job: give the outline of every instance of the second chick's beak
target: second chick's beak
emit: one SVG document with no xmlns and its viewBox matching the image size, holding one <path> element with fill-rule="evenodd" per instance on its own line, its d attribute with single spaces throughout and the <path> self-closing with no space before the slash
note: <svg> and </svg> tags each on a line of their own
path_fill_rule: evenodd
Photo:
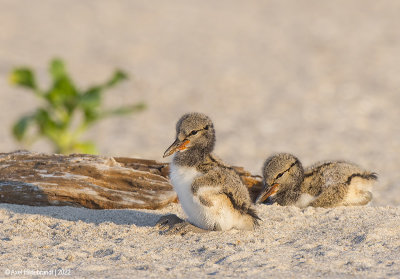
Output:
<svg viewBox="0 0 400 279">
<path fill-rule="evenodd" d="M 264 202 L 267 198 L 275 194 L 278 190 L 279 185 L 277 182 L 270 187 L 268 191 L 265 189 L 261 192 L 256 200 L 256 204 Z"/>
</svg>

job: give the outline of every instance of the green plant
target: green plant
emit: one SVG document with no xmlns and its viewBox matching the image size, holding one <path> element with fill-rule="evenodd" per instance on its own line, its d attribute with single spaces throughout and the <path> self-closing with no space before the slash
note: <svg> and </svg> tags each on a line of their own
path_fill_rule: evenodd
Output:
<svg viewBox="0 0 400 279">
<path fill-rule="evenodd" d="M 29 144 L 40 138 L 47 138 L 55 147 L 55 152 L 60 153 L 67 154 L 75 152 L 88 153 L 97 153 L 95 144 L 91 141 L 82 141 L 81 138 L 88 128 L 100 120 L 110 116 L 121 115 L 125 115 L 142 110 L 146 107 L 143 103 L 139 103 L 108 110 L 101 108 L 103 93 L 118 84 L 122 81 L 127 79 L 127 75 L 123 72 L 119 70 L 115 71 L 111 78 L 103 84 L 93 86 L 85 90 L 78 89 L 72 81 L 62 60 L 58 59 L 51 60 L 49 71 L 52 79 L 50 88 L 46 91 L 39 89 L 35 77 L 34 73 L 30 68 L 24 67 L 18 67 L 11 72 L 10 79 L 12 84 L 29 89 L 39 98 L 43 101 L 43 105 L 31 113 L 20 118 L 13 126 L 12 131 L 16 140 Z M 29 131 L 29 127 L 34 127 L 36 128 Z M 79 119 L 78 124 L 76 124 L 76 119 Z"/>
</svg>

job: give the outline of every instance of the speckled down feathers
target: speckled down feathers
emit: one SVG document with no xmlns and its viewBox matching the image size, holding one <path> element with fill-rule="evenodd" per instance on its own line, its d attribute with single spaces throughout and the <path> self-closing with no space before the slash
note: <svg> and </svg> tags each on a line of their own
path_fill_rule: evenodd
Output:
<svg viewBox="0 0 400 279">
<path fill-rule="evenodd" d="M 255 210 L 252 206 L 252 202 L 247 188 L 233 168 L 223 162 L 211 153 L 215 144 L 215 133 L 214 126 L 210 118 L 203 114 L 199 113 L 189 113 L 182 116 L 177 123 L 176 130 L 177 133 L 176 138 L 177 146 L 181 142 L 188 141 L 187 147 L 183 150 L 178 150 L 174 155 L 171 167 L 171 180 L 182 204 L 182 207 L 187 215 L 189 221 L 200 227 L 208 229 L 224 230 L 232 228 L 243 229 L 253 229 L 258 223 L 258 218 Z M 189 177 L 185 174 L 194 174 Z"/>
<path fill-rule="evenodd" d="M 269 157 L 266 161 L 263 168 L 264 182 L 267 189 L 275 183 L 279 184 L 279 189 L 277 193 L 269 199 L 274 202 L 276 202 L 281 205 L 295 205 L 301 207 L 309 206 L 320 207 L 331 207 L 343 205 L 364 205 L 370 202 L 372 198 L 371 187 L 377 179 L 376 173 L 370 172 L 363 169 L 356 164 L 344 161 L 331 161 L 319 162 L 309 167 L 304 170 L 300 162 L 294 155 L 286 153 L 279 153 Z"/>
</svg>

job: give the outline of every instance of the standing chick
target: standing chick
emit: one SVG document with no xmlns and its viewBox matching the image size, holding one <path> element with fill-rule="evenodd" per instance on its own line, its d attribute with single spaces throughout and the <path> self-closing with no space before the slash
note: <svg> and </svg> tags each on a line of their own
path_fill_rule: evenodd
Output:
<svg viewBox="0 0 400 279">
<path fill-rule="evenodd" d="M 170 179 L 189 222 L 184 222 L 175 215 L 168 215 L 161 218 L 158 223 L 162 227 L 169 227 L 169 231 L 184 232 L 191 230 L 198 231 L 193 225 L 204 230 L 228 230 L 234 228 L 238 229 L 251 230 L 258 225 L 258 217 L 252 205 L 248 190 L 234 169 L 224 163 L 212 154 L 215 143 L 215 132 L 213 123 L 209 117 L 200 113 L 188 113 L 181 117 L 176 126 L 176 141 L 164 152 L 164 157 L 174 154 L 170 168 Z"/>
</svg>

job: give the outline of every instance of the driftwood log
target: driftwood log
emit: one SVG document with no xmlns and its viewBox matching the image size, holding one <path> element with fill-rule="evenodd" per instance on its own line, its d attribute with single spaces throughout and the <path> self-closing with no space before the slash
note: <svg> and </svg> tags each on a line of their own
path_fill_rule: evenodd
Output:
<svg viewBox="0 0 400 279">
<path fill-rule="evenodd" d="M 26 151 L 18 151 L 10 153 L 0 153 L 0 203 L 8 203 L 38 206 L 60 205 L 81 206 L 94 209 L 113 209 L 130 208 L 153 209 L 161 208 L 172 202 L 177 202 L 177 197 L 169 181 L 169 164 L 148 160 L 131 158 L 98 156 L 82 154 L 62 155 L 55 154 L 53 155 L 34 153 Z M 241 177 L 243 181 L 249 188 L 251 196 L 254 198 L 261 189 L 261 181 L 260 177 L 252 175 L 240 167 L 234 167 Z"/>
</svg>

